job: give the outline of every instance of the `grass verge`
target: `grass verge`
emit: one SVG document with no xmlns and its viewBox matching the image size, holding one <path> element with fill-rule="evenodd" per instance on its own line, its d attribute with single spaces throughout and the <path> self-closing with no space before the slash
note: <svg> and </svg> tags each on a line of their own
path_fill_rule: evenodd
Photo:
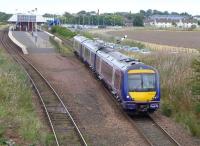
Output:
<svg viewBox="0 0 200 146">
<path fill-rule="evenodd" d="M 58 52 L 62 54 L 64 56 L 68 56 L 72 54 L 73 52 L 72 48 L 68 47 L 64 45 L 60 42 L 58 42 L 53 38 L 55 37 L 50 37 L 49 39 L 52 45 L 56 48 Z"/>
<path fill-rule="evenodd" d="M 8 24 L 4 22 L 0 22 L 0 29 L 4 29 L 8 27 Z"/>
<path fill-rule="evenodd" d="M 30 83 L 29 83 L 27 75 L 23 72 L 20 66 L 12 62 L 8 56 L 0 49 L 0 107 L 0 145 L 7 145 L 11 144 L 18 145 L 50 145 L 54 139 L 48 137 L 52 137 L 47 127 L 44 125 L 36 112 L 36 105 L 33 104 L 33 95 Z"/>
<path fill-rule="evenodd" d="M 51 33 L 56 34 L 60 36 L 61 36 L 66 39 L 70 39 L 74 37 L 76 34 L 77 33 L 73 32 L 70 30 L 64 27 L 58 26 L 53 26 L 51 29 Z"/>
<path fill-rule="evenodd" d="M 193 95 L 191 91 L 191 80 L 194 74 L 193 70 L 191 66 L 193 59 L 197 57 L 192 52 L 190 55 L 189 51 L 182 50 L 178 50 L 181 48 L 176 48 L 176 50 L 172 49 L 171 51 L 184 52 L 188 52 L 189 54 L 182 53 L 169 53 L 170 51 L 159 51 L 150 55 L 144 55 L 121 51 L 125 54 L 134 58 L 138 58 L 143 62 L 147 64 L 155 67 L 160 73 L 162 98 L 161 99 L 161 108 L 160 110 L 163 115 L 170 117 L 174 119 L 181 124 L 194 136 L 200 137 L 200 102 L 199 97 Z M 97 37 L 103 40 L 111 42 L 115 42 L 115 38 L 104 34 L 87 33 L 86 38 L 89 34 L 88 38 L 93 37 Z M 145 44 L 127 40 L 128 42 L 125 41 L 124 45 L 137 46 L 142 48 L 147 45 Z M 155 49 L 155 46 L 151 46 L 156 50 L 161 50 L 159 49 Z M 163 48 L 160 45 L 159 48 Z"/>
</svg>

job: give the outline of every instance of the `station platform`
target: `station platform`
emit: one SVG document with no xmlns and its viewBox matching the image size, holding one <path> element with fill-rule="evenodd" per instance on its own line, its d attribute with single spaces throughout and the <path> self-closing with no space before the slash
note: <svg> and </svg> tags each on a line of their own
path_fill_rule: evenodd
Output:
<svg viewBox="0 0 200 146">
<path fill-rule="evenodd" d="M 26 46 L 27 50 L 29 54 L 36 53 L 55 53 L 56 51 L 54 47 L 49 41 L 49 35 L 43 32 L 38 31 L 37 34 L 37 40 L 35 37 L 36 34 L 34 33 L 32 34 L 31 32 L 17 31 L 13 31 L 13 33 L 12 33 L 14 38 L 21 43 Z"/>
</svg>

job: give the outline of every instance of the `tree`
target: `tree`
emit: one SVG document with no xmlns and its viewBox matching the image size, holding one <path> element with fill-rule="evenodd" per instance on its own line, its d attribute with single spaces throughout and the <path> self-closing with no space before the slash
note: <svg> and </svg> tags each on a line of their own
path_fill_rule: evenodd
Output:
<svg viewBox="0 0 200 146">
<path fill-rule="evenodd" d="M 165 15 L 169 15 L 169 12 L 168 11 L 164 11 L 163 15 L 164 14 Z"/>
<path fill-rule="evenodd" d="M 140 10 L 140 14 L 143 14 L 141 15 L 146 16 L 146 12 L 144 10 Z"/>
<path fill-rule="evenodd" d="M 186 12 L 180 13 L 181 16 L 187 16 L 191 17 L 191 15 Z"/>
<path fill-rule="evenodd" d="M 171 12 L 171 15 L 179 15 L 179 13 L 175 12 Z"/>
<path fill-rule="evenodd" d="M 12 15 L 11 14 L 7 14 L 3 12 L 0 12 L 0 22 L 6 22 Z"/>
<path fill-rule="evenodd" d="M 42 16 L 44 17 L 48 17 L 46 18 L 50 17 L 48 18 L 54 17 L 54 14 L 46 13 Z"/>
<path fill-rule="evenodd" d="M 63 16 L 67 18 L 73 17 L 72 16 L 69 12 L 65 12 Z"/>
<path fill-rule="evenodd" d="M 133 15 L 133 25 L 136 26 L 144 26 L 144 16 L 143 15 L 138 13 L 138 14 Z"/>
<path fill-rule="evenodd" d="M 150 8 L 148 11 L 147 9 L 146 16 L 148 17 L 154 14 L 153 13 L 153 12 Z"/>
<path fill-rule="evenodd" d="M 76 14 L 81 15 L 86 15 L 87 13 L 87 12 L 83 10 L 81 11 L 80 11 Z"/>
<path fill-rule="evenodd" d="M 164 14 L 162 12 L 157 10 L 153 10 L 153 14 L 156 15 L 156 14 L 160 15 Z"/>
</svg>

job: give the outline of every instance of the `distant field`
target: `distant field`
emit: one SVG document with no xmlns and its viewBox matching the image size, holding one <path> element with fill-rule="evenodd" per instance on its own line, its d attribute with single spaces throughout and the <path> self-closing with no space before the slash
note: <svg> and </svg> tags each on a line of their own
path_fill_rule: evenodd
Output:
<svg viewBox="0 0 200 146">
<path fill-rule="evenodd" d="M 190 31 L 192 32 L 186 31 L 188 32 L 184 31 L 165 31 L 147 30 L 125 30 L 121 31 L 110 31 L 106 33 L 113 35 L 118 36 L 124 37 L 122 36 L 127 35 L 129 39 L 131 39 L 141 41 L 158 44 L 173 46 L 178 47 L 191 48 L 200 49 L 200 31 Z"/>
</svg>

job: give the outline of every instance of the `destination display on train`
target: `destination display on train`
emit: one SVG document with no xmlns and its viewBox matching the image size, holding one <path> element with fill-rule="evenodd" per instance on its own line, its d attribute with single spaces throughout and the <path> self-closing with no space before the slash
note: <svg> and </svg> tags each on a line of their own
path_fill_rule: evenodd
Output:
<svg viewBox="0 0 200 146">
<path fill-rule="evenodd" d="M 36 15 L 17 15 L 17 21 L 20 22 L 36 22 Z"/>
</svg>

